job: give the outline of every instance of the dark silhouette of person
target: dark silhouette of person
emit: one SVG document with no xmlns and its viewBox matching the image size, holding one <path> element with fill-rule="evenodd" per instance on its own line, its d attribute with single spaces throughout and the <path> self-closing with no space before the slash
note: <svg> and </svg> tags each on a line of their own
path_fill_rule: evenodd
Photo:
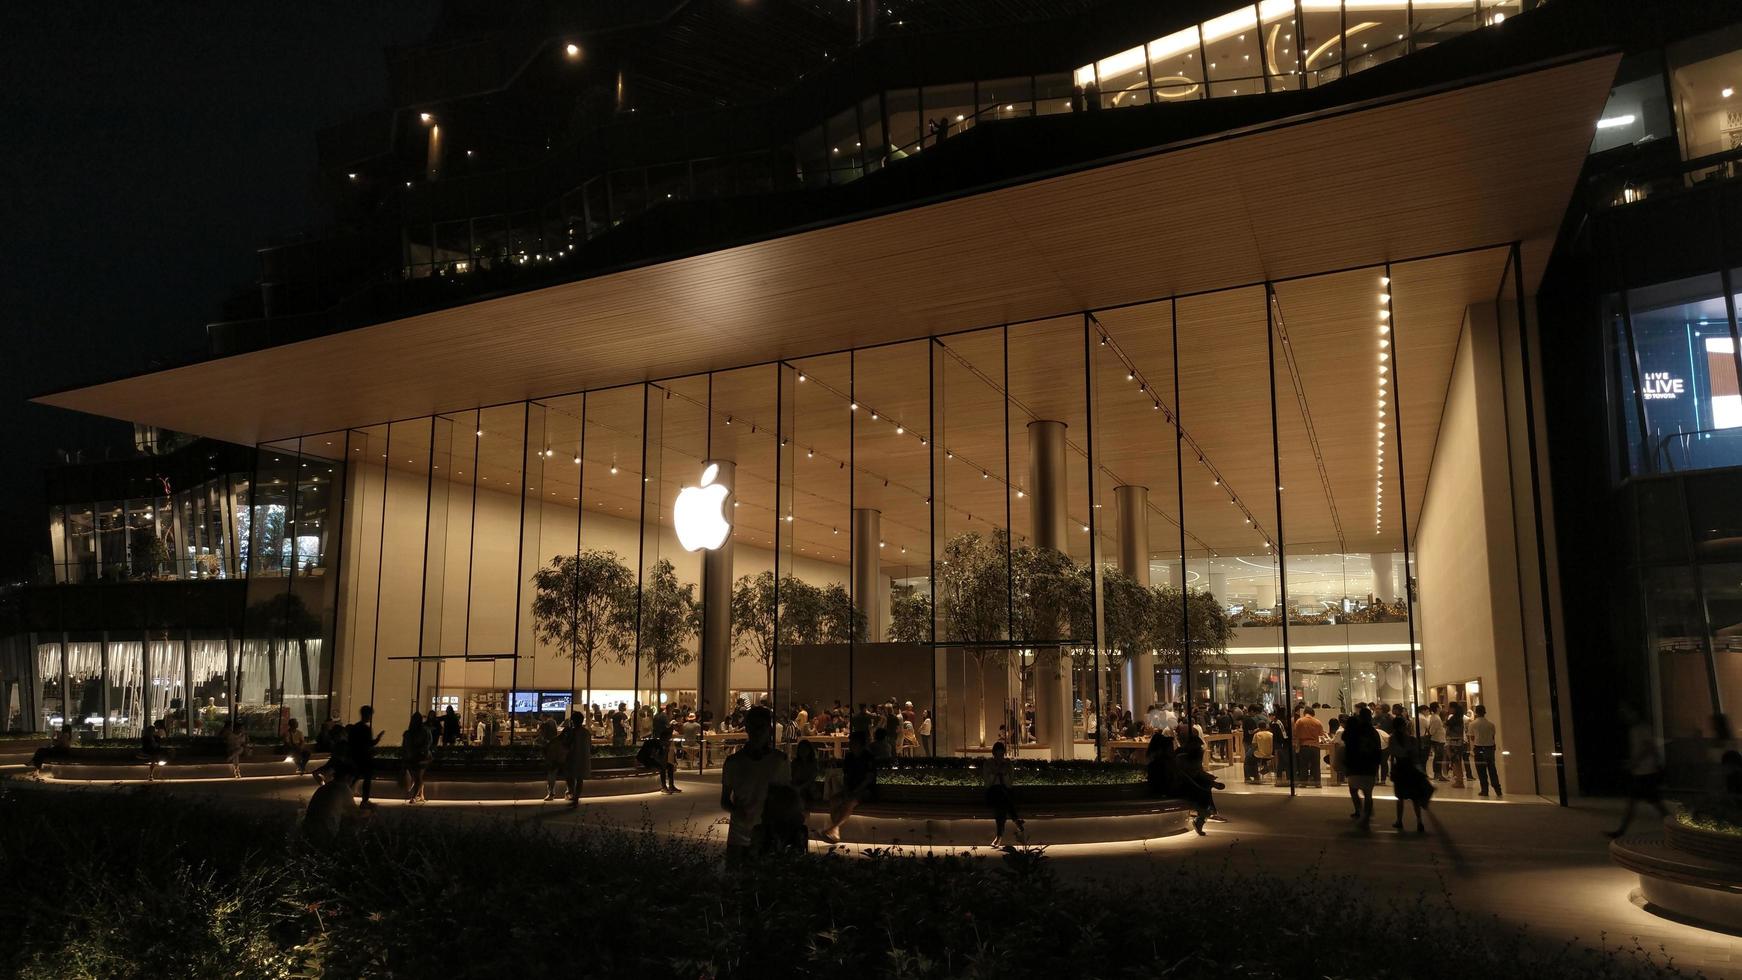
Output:
<svg viewBox="0 0 1742 980">
<path fill-rule="evenodd" d="M 1396 798 L 1396 818 L 1392 826 L 1399 831 L 1403 829 L 1404 805 L 1407 800 L 1412 805 L 1416 819 L 1417 833 L 1425 833 L 1423 812 L 1431 800 L 1434 789 L 1422 767 L 1423 756 L 1416 748 L 1416 737 L 1412 734 L 1409 722 L 1401 717 L 1394 717 L 1392 723 L 1390 751 L 1392 781 Z"/>
<path fill-rule="evenodd" d="M 441 717 L 441 743 L 444 747 L 453 745 L 460 739 L 460 728 L 459 717 L 451 703 Z"/>
<path fill-rule="evenodd" d="M 1351 818 L 1359 821 L 1363 830 L 1369 829 L 1373 808 L 1373 793 L 1377 780 L 1382 755 L 1378 733 L 1374 728 L 1371 710 L 1364 705 L 1342 730 L 1341 737 L 1344 748 L 1344 763 L 1353 810 Z"/>
<path fill-rule="evenodd" d="M 577 712 L 571 714 L 563 735 L 567 748 L 564 771 L 568 802 L 571 808 L 578 806 L 584 780 L 591 775 L 592 733 L 583 715 Z"/>
<path fill-rule="evenodd" d="M 1664 776 L 1664 767 L 1661 747 L 1649 722 L 1630 705 L 1623 703 L 1619 710 L 1620 717 L 1628 730 L 1628 798 L 1620 827 L 1608 835 L 1613 838 L 1619 838 L 1625 834 L 1633 819 L 1639 802 L 1645 802 L 1655 808 L 1661 817 L 1668 817 L 1668 811 L 1661 798 L 1661 788 Z"/>
<path fill-rule="evenodd" d="M 1226 788 L 1204 768 L 1205 748 L 1202 738 L 1188 722 L 1181 722 L 1176 753 L 1179 795 L 1193 804 L 1197 811 L 1193 828 L 1200 836 L 1204 835 L 1203 824 L 1218 813 L 1213 798 L 1212 790 Z"/>
<path fill-rule="evenodd" d="M 371 806 L 370 797 L 374 775 L 374 750 L 382 735 L 373 731 L 372 725 L 373 709 L 371 705 L 364 705 L 359 710 L 359 720 L 347 728 L 347 764 L 354 780 L 361 783 L 361 806 Z"/>
<path fill-rule="evenodd" d="M 1007 746 L 1000 740 L 993 745 L 990 758 L 983 768 L 987 802 L 995 822 L 995 836 L 992 842 L 992 847 L 1001 847 L 1003 843 L 1007 821 L 1014 820 L 1019 840 L 1026 844 L 1025 823 L 1016 810 L 1013 786 L 1013 765 L 1007 756 Z"/>
</svg>

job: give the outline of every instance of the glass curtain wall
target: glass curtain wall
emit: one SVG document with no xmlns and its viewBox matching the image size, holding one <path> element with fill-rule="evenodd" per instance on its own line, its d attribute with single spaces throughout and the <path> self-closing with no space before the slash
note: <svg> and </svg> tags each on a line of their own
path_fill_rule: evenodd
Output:
<svg viewBox="0 0 1742 980">
<path fill-rule="evenodd" d="M 1311 706 L 1323 721 L 1370 703 L 1405 708 L 1430 699 L 1496 704 L 1496 676 L 1423 657 L 1414 534 L 1431 465 L 1451 474 L 1439 430 L 1469 305 L 1489 303 L 1507 252 L 1501 250 L 1252 286 L 736 369 L 356 428 L 263 446 L 249 513 L 249 629 L 233 643 L 201 636 L 187 661 L 153 661 L 151 690 L 223 713 L 234 702 L 253 730 L 271 734 L 289 716 L 306 724 L 371 703 L 391 745 L 411 712 L 456 710 L 469 737 L 487 745 L 527 739 L 541 721 L 583 706 L 604 739 L 629 744 L 667 707 L 685 740 L 684 765 L 715 766 L 737 736 L 740 708 L 767 700 L 787 737 L 838 755 L 856 719 L 900 754 L 979 755 L 1001 738 L 1025 756 L 1135 759 L 1152 731 L 1184 716 L 1203 729 L 1213 763 L 1237 766 L 1261 727 L 1274 733 L 1248 778 L 1277 786 L 1314 778 L 1327 763 L 1295 740 L 1296 706 Z M 81 696 L 79 685 L 126 652 L 76 636 L 66 651 L 66 701 L 112 729 L 132 718 L 125 689 Z M 1697 576 L 1677 585 L 1690 617 L 1701 615 Z M 222 685 L 219 653 L 232 660 L 233 696 Z"/>
</svg>

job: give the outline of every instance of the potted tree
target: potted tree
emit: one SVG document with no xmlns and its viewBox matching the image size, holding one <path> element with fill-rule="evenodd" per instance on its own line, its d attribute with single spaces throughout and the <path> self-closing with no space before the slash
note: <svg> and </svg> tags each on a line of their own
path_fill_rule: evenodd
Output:
<svg viewBox="0 0 1742 980">
<path fill-rule="evenodd" d="M 621 661 L 633 642 L 634 582 L 632 573 L 615 552 L 588 549 L 577 554 L 557 556 L 535 573 L 532 612 L 536 634 L 540 641 L 553 647 L 555 655 L 567 658 L 585 673 L 585 704 L 592 701 L 594 667 L 606 656 Z"/>
</svg>

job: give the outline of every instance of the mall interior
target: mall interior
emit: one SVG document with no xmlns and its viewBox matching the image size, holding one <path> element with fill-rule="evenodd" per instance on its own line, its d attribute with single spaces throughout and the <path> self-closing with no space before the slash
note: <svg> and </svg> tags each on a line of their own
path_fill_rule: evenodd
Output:
<svg viewBox="0 0 1742 980">
<path fill-rule="evenodd" d="M 1721 570 L 1737 537 L 1692 513 L 1738 463 L 1742 362 L 1726 238 L 1718 226 L 1733 209 L 1729 78 L 1742 78 L 1742 25 L 1724 12 L 1610 21 L 1562 2 L 1319 0 L 1249 5 L 1042 4 L 1060 18 L 1023 20 L 980 0 L 949 17 L 913 4 L 903 33 L 873 13 L 830 27 L 764 10 L 758 43 L 718 33 L 715 50 L 848 31 L 851 50 L 705 113 L 677 98 L 627 40 L 560 18 L 473 44 L 535 36 L 523 70 L 481 99 L 451 36 L 400 57 L 384 150 L 346 157 L 358 125 L 323 135 L 323 170 L 340 208 L 377 216 L 363 235 L 266 249 L 255 314 L 212 325 L 209 355 L 169 369 L 42 396 L 40 402 L 135 422 L 152 435 L 127 474 L 69 465 L 50 471 L 49 566 L 0 662 L 8 726 L 126 739 L 165 714 L 201 734 L 234 717 L 263 737 L 374 706 L 390 743 L 411 711 L 454 710 L 515 740 L 576 705 L 682 705 L 723 717 L 739 699 L 797 708 L 911 702 L 941 755 L 983 752 L 1004 727 L 1025 756 L 1111 759 L 1109 708 L 1318 705 L 1332 717 L 1363 704 L 1481 706 L 1500 731 L 1500 775 L 1512 794 L 1558 800 L 1609 788 L 1617 678 L 1667 736 L 1697 746 L 1739 674 L 1722 624 L 1742 592 Z M 623 161 L 581 141 L 544 154 L 487 126 L 491 107 L 547 99 L 566 83 L 572 136 L 604 117 Z M 735 27 L 722 4 L 700 5 L 624 35 L 667 47 Z M 284 376 L 300 377 L 296 398 L 250 397 Z M 1660 536 L 1640 526 L 1673 510 L 1683 525 Z M 979 35 L 1012 43 L 970 55 L 960 42 Z"/>
</svg>

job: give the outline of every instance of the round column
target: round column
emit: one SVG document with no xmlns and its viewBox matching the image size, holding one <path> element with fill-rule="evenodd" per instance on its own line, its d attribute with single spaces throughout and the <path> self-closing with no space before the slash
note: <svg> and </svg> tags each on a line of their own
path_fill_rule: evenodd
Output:
<svg viewBox="0 0 1742 980">
<path fill-rule="evenodd" d="M 733 581 L 733 537 L 729 535 L 719 548 L 703 552 L 701 589 L 702 615 L 699 698 L 708 703 L 717 720 L 730 712 L 731 634 L 731 612 Z M 703 465 L 718 465 L 715 483 L 728 488 L 724 511 L 730 516 L 735 498 L 735 465 L 732 461 L 710 460 Z"/>
</svg>

